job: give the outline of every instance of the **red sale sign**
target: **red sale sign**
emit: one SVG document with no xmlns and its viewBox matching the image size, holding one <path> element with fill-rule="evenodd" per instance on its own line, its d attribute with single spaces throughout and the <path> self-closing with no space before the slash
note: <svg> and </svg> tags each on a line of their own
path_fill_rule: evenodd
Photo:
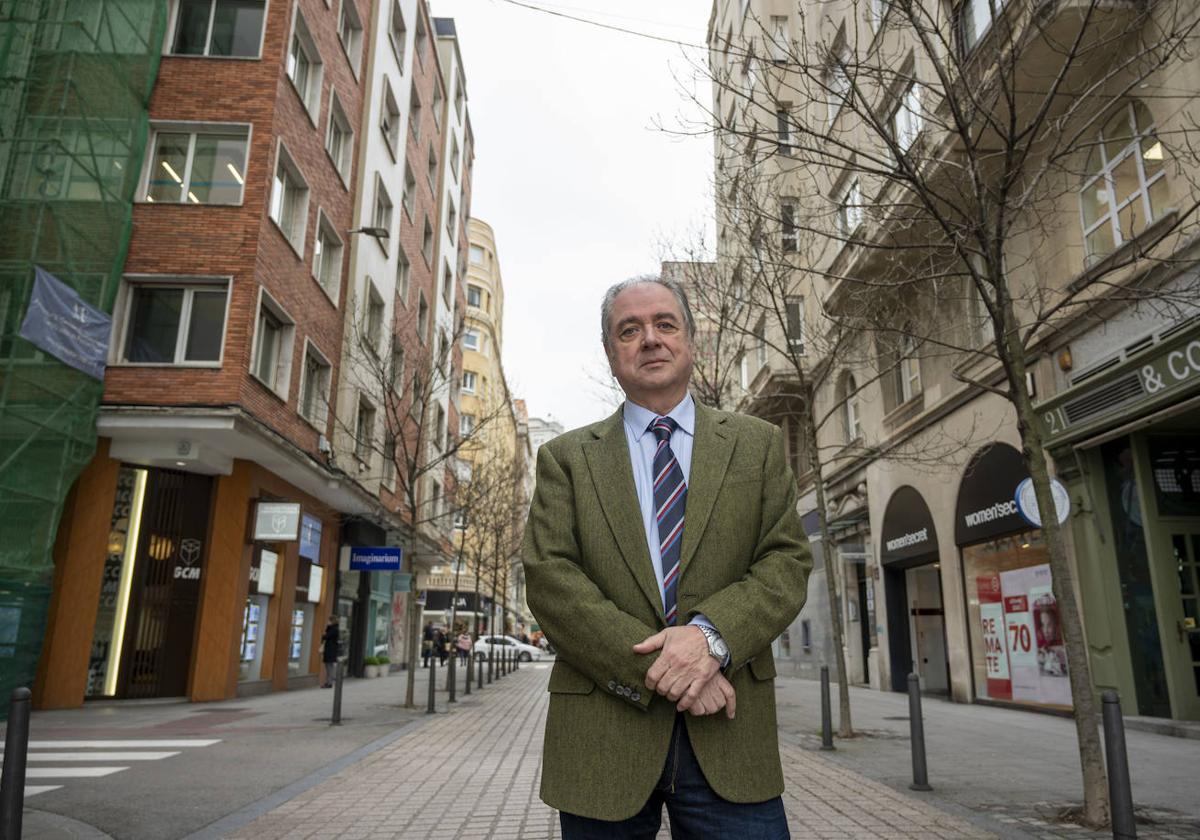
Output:
<svg viewBox="0 0 1200 840">
<path fill-rule="evenodd" d="M 1012 700 L 1012 688 L 1009 663 L 1009 651 L 1000 579 L 997 574 L 976 579 L 980 605 L 980 615 L 986 672 L 987 693 L 988 699 Z"/>
</svg>

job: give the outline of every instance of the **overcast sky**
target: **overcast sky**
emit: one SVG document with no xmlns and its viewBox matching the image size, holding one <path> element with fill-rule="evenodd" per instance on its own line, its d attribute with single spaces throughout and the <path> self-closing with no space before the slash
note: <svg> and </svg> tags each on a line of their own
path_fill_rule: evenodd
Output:
<svg viewBox="0 0 1200 840">
<path fill-rule="evenodd" d="M 694 73 L 681 47 L 607 30 L 496 0 L 431 0 L 434 15 L 455 18 L 463 57 L 476 150 L 471 214 L 494 227 L 506 297 L 503 360 L 513 396 L 526 399 L 531 416 L 552 417 L 570 428 L 597 420 L 611 411 L 594 379 L 607 368 L 599 341 L 599 304 L 605 288 L 616 281 L 657 270 L 663 241 L 694 240 L 696 229 L 710 225 L 711 138 L 681 138 L 679 127 L 702 120 L 701 112 L 689 102 L 680 85 L 692 86 Z M 711 5 L 701 0 L 533 0 L 534 5 L 695 44 L 703 44 Z"/>
</svg>

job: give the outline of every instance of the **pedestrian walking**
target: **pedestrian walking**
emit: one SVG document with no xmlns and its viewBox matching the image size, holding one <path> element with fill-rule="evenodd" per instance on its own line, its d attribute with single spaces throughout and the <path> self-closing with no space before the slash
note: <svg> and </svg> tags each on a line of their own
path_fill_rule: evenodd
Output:
<svg viewBox="0 0 1200 840">
<path fill-rule="evenodd" d="M 324 689 L 332 687 L 336 665 L 338 661 L 340 649 L 340 627 L 338 615 L 330 615 L 321 639 L 322 666 L 321 685 Z"/>
<path fill-rule="evenodd" d="M 804 602 L 812 558 L 796 510 L 796 491 L 779 428 L 762 420 L 704 407 L 689 394 L 696 328 L 685 293 L 676 282 L 656 277 L 627 281 L 608 289 L 601 307 L 602 340 L 611 369 L 627 398 L 621 409 L 604 421 L 562 435 L 541 446 L 523 553 L 529 607 L 558 654 L 549 683 L 550 699 L 544 737 L 541 798 L 559 811 L 563 839 L 655 837 L 666 805 L 674 838 L 751 837 L 778 840 L 788 837 L 776 722 L 771 642 L 789 626 Z"/>
<path fill-rule="evenodd" d="M 430 658 L 434 651 L 435 633 L 434 627 L 432 621 L 428 621 L 423 631 L 422 640 L 422 651 L 423 667 L 428 668 L 430 664 Z"/>
<path fill-rule="evenodd" d="M 456 646 L 460 663 L 466 663 L 472 648 L 472 641 L 470 636 L 464 628 L 459 634 L 456 641 Z"/>
<path fill-rule="evenodd" d="M 439 661 L 439 665 L 443 667 L 445 666 L 449 650 L 449 643 L 447 633 L 439 627 L 434 630 L 434 642 L 433 647 Z"/>
</svg>

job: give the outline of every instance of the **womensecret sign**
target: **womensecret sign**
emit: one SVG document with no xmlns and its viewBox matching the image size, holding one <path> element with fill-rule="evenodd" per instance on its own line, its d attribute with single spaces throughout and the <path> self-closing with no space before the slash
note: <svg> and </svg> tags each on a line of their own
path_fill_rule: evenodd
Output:
<svg viewBox="0 0 1200 840">
<path fill-rule="evenodd" d="M 904 486 L 897 489 L 889 501 L 884 516 L 881 532 L 882 551 L 881 563 L 886 564 L 925 558 L 927 563 L 932 561 L 928 558 L 936 559 L 937 545 L 936 532 L 930 511 L 920 493 L 910 486 Z"/>
</svg>

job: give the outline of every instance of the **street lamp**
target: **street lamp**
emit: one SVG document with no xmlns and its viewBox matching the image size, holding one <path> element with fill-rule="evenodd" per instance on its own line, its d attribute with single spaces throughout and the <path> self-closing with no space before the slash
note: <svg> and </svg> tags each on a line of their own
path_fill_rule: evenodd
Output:
<svg viewBox="0 0 1200 840">
<path fill-rule="evenodd" d="M 362 233 L 377 239 L 389 239 L 389 233 L 387 229 L 383 227 L 369 226 L 364 226 L 347 231 L 348 234 Z"/>
</svg>

